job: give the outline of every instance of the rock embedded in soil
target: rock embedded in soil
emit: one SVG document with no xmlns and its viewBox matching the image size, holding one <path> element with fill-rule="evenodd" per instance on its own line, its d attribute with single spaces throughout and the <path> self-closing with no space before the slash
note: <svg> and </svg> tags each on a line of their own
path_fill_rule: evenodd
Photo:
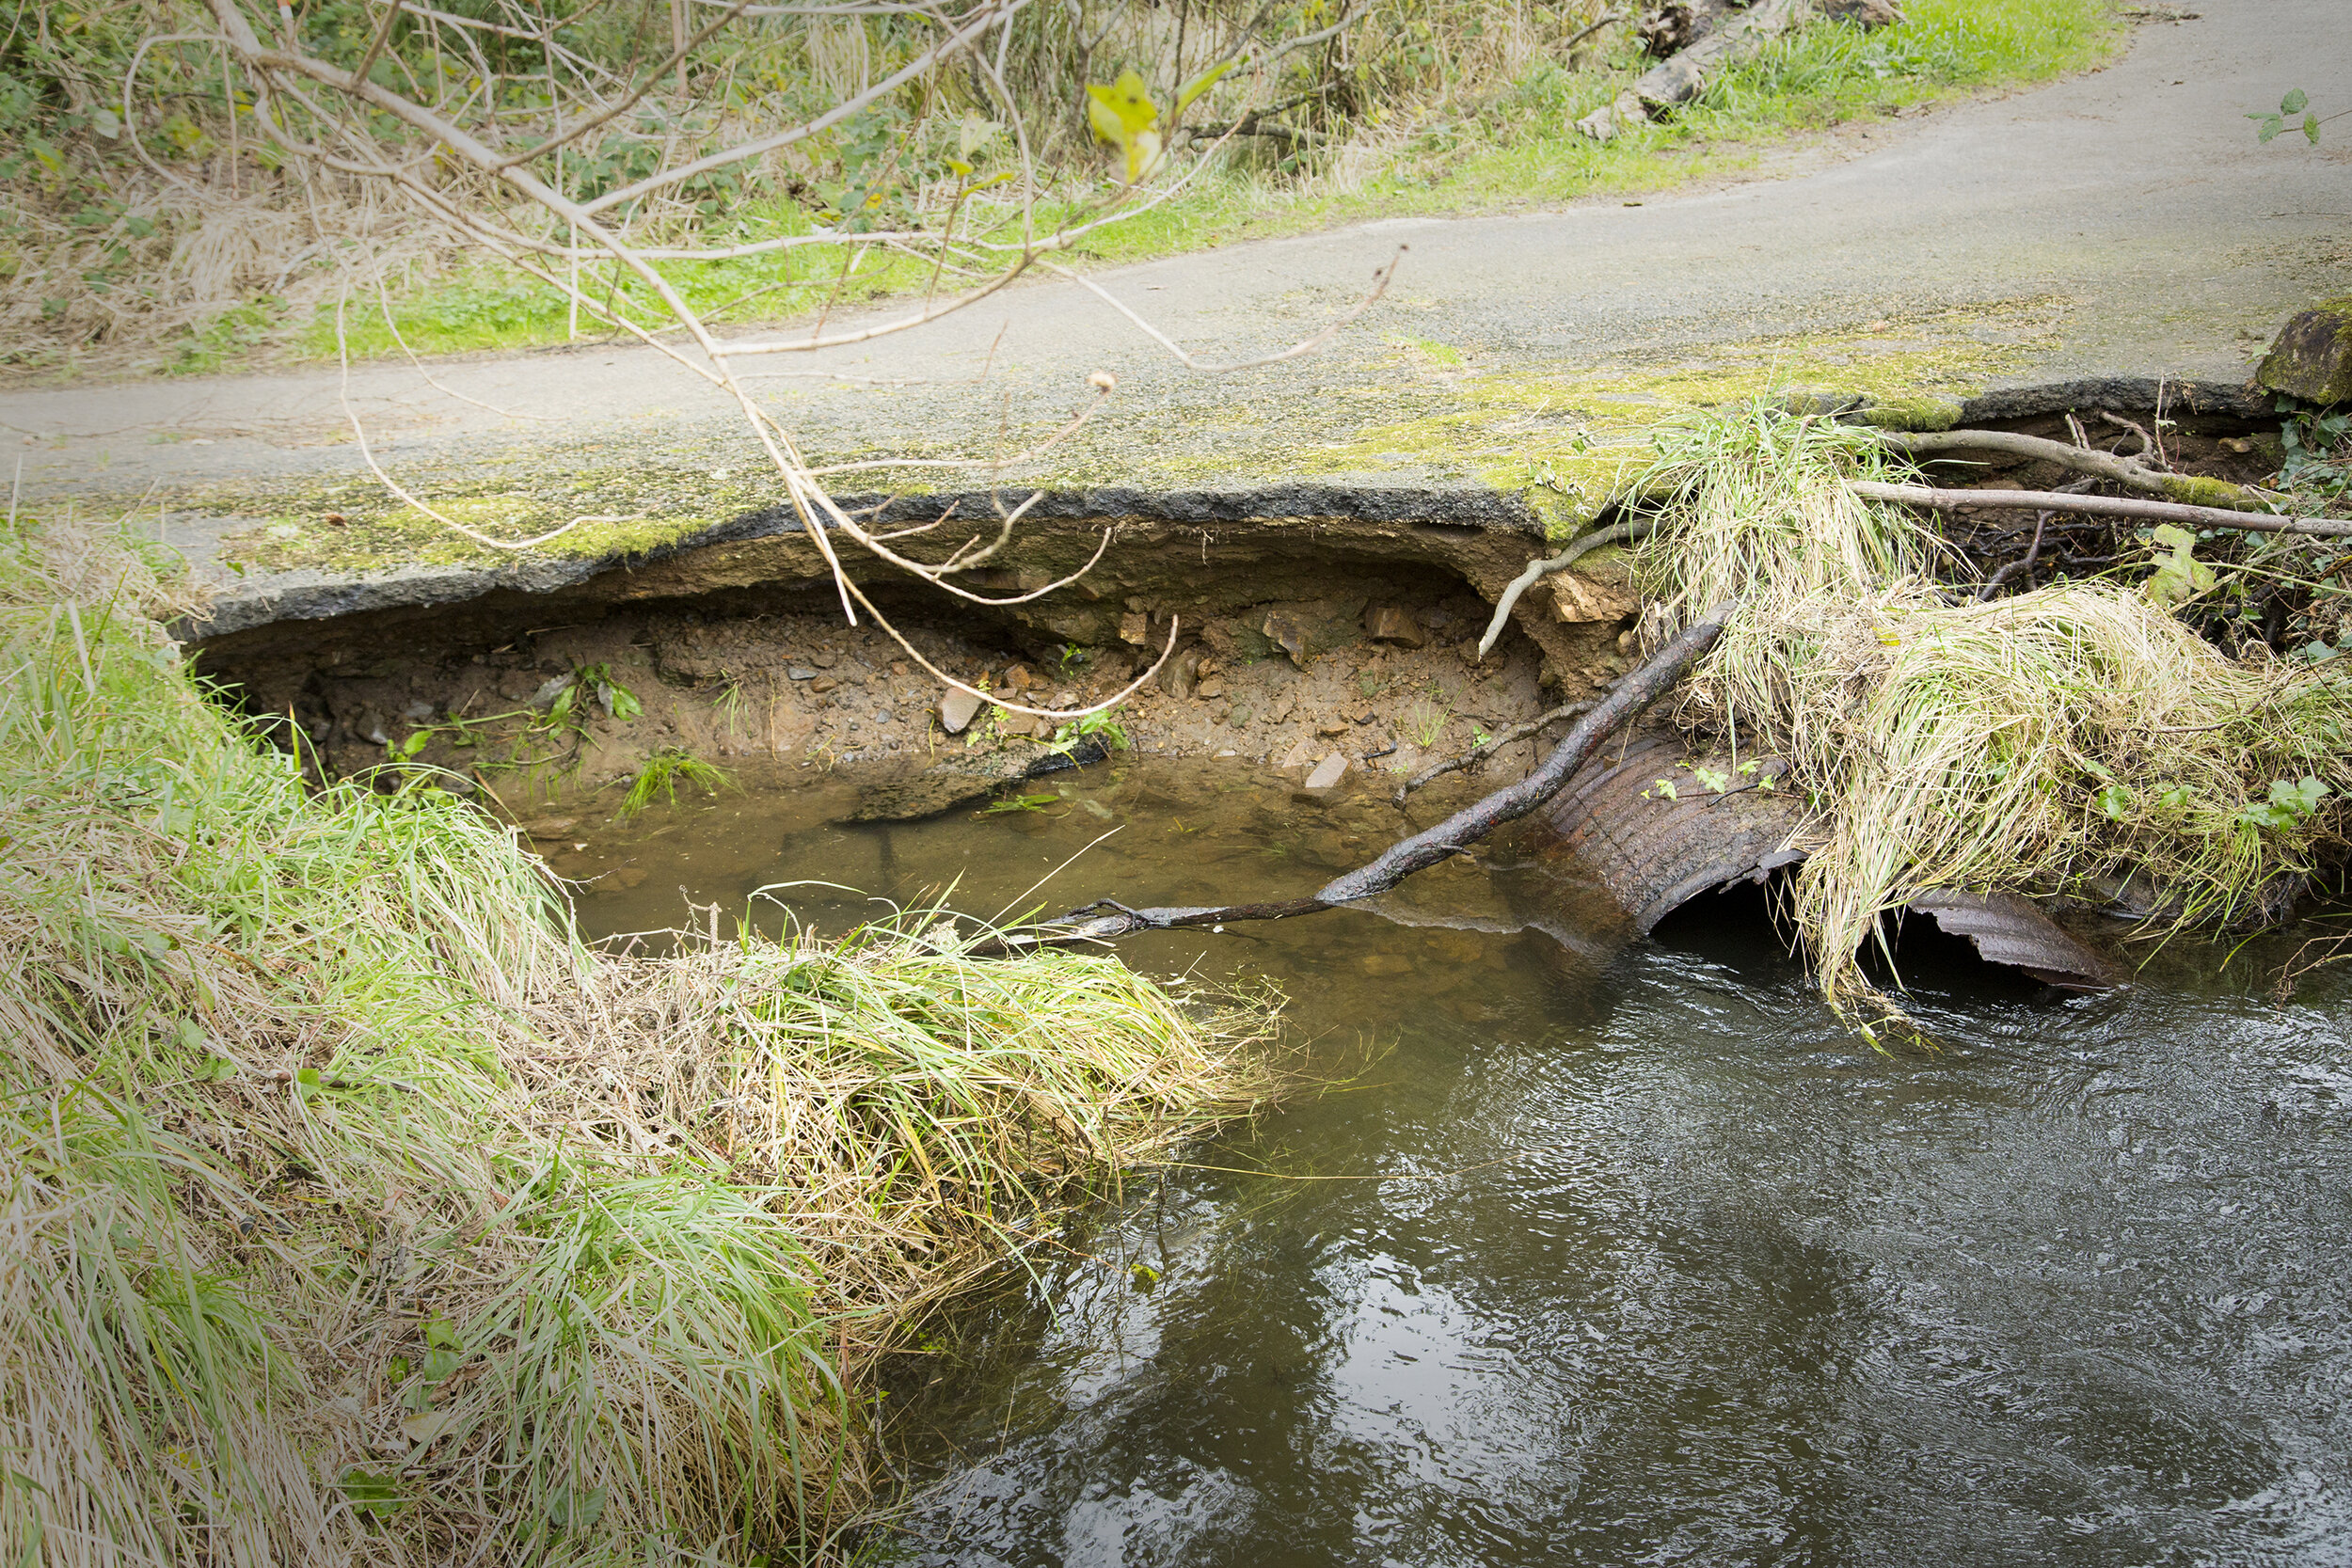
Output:
<svg viewBox="0 0 2352 1568">
<path fill-rule="evenodd" d="M 1411 648 L 1423 647 L 1427 641 L 1426 632 L 1414 615 L 1398 606 L 1381 606 L 1369 610 L 1366 616 L 1367 635 L 1375 642 L 1391 642 Z"/>
<path fill-rule="evenodd" d="M 2352 403 L 2352 295 L 2297 313 L 2286 322 L 2256 372 L 2256 381 L 2265 388 L 2314 404 Z"/>
<path fill-rule="evenodd" d="M 951 736 L 962 734 L 979 711 L 982 700 L 970 693 L 958 689 L 946 693 L 939 702 L 938 709 L 941 725 L 946 733 Z"/>
</svg>

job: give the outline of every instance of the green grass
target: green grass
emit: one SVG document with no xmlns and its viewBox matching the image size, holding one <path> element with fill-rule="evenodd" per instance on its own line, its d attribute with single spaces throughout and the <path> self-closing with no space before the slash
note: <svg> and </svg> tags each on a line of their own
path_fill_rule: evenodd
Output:
<svg viewBox="0 0 2352 1568">
<path fill-rule="evenodd" d="M 1598 145 L 1572 130 L 1575 119 L 1610 100 L 1645 62 L 1629 51 L 1607 68 L 1570 71 L 1547 62 L 1489 92 L 1460 91 L 1438 104 L 1390 106 L 1356 131 L 1357 147 L 1312 161 L 1211 171 L 1176 198 L 1084 237 L 1075 254 L 1097 264 L 1123 263 L 1379 216 L 1509 212 L 1603 196 L 1635 196 L 1739 172 L 1790 138 L 1988 89 L 2030 86 L 2105 63 L 2119 37 L 2106 0 L 1914 0 L 1903 22 L 1870 34 L 1825 23 L 1776 42 L 1671 119 Z M 935 283 L 929 263 L 890 252 L 845 280 L 846 249 L 819 245 L 791 254 L 666 267 L 692 308 L 726 322 L 785 320 L 836 307 L 926 291 Z M 485 266 L 394 296 L 393 316 L 409 347 L 422 354 L 541 345 L 567 341 L 568 305 L 561 292 Z M 789 201 L 749 204 L 721 225 L 729 239 L 810 231 L 810 219 Z M 373 299 L 355 303 L 346 325 L 351 348 L 358 356 L 400 352 Z M 316 357 L 336 353 L 331 309 L 306 328 L 299 350 Z M 661 320 L 638 285 L 622 279 L 612 292 L 651 325 Z M 583 313 L 580 336 L 598 340 L 611 330 Z M 1076 206 L 1041 207 L 1041 230 Z M 989 233 L 1012 237 L 1002 215 Z"/>
<path fill-rule="evenodd" d="M 0 1431 L 11 1483 L 0 1492 L 0 1561 L 641 1562 L 669 1545 L 724 1562 L 816 1554 L 865 1498 L 862 1372 L 894 1323 L 1037 1233 L 1012 1226 L 1247 1101 L 1261 1079 L 1236 1050 L 1247 1024 L 1187 1010 L 1112 960 L 1069 957 L 978 963 L 930 938 L 921 911 L 832 943 L 803 937 L 687 942 L 670 958 L 611 958 L 580 943 L 561 889 L 502 826 L 437 789 L 307 785 L 302 771 L 205 700 L 152 617 L 175 608 L 168 572 L 83 531 L 28 525 L 0 540 Z"/>
<path fill-rule="evenodd" d="M 1935 542 L 1915 516 L 1853 496 L 1845 482 L 1886 466 L 1868 434 L 1761 406 L 1695 419 L 1644 483 L 1661 499 L 1657 528 L 1636 556 L 1645 588 L 1665 601 L 1669 625 L 1732 599 L 1737 608 L 1692 677 L 1678 714 L 1685 723 L 1752 755 L 1781 755 L 1811 806 L 1792 905 L 1826 997 L 1864 1015 L 1901 1016 L 1862 975 L 1860 955 L 1912 896 L 1935 890 L 2090 895 L 2106 881 L 2144 878 L 2169 911 L 2154 929 L 2273 921 L 2341 838 L 2352 773 L 2352 674 L 2341 661 L 2233 660 L 2200 637 L 2146 584 L 2072 580 L 1984 603 L 1937 585 Z"/>
</svg>

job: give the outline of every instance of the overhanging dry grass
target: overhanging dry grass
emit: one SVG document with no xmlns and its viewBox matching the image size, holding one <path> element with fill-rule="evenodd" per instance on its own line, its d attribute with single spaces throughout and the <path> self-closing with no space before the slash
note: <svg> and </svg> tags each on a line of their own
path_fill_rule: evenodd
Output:
<svg viewBox="0 0 2352 1568">
<path fill-rule="evenodd" d="M 2139 591 L 2112 582 L 2065 583 L 1990 603 L 1954 602 L 1925 577 L 1931 541 L 1911 516 L 1851 496 L 1844 482 L 1882 461 L 1857 434 L 1762 409 L 1700 425 L 1656 475 L 1671 494 L 1642 562 L 1671 619 L 1738 595 L 1740 610 L 1693 677 L 1680 715 L 1686 724 L 1730 733 L 1742 747 L 1783 754 L 1813 808 L 1794 909 L 1832 1004 L 1894 1011 L 1862 978 L 1858 958 L 1885 914 L 1930 889 L 2074 894 L 2096 880 L 2139 874 L 2166 894 L 2168 926 L 2277 917 L 2322 849 L 2338 841 L 2340 795 L 2352 785 L 2352 678 L 2338 665 L 2233 662 Z M 2310 813 L 2271 807 L 2271 785 L 2315 778 L 2332 797 Z"/>
<path fill-rule="evenodd" d="M 876 927 L 843 944 L 748 941 L 625 961 L 582 949 L 552 883 L 499 827 L 436 791 L 309 793 L 292 764 L 253 747 L 195 690 L 147 613 L 162 585 L 140 562 L 63 533 L 0 544 L 0 1435 L 18 1482 L 0 1492 L 0 1557 L 12 1563 L 580 1562 L 816 1554 L 863 1497 L 856 1379 L 898 1316 L 1003 1255 L 1019 1220 L 1248 1101 L 1263 1081 L 1243 1054 L 1253 1022 L 1188 1012 L 1109 960 L 1066 958 L 974 965 L 931 949 L 913 924 Z"/>
</svg>

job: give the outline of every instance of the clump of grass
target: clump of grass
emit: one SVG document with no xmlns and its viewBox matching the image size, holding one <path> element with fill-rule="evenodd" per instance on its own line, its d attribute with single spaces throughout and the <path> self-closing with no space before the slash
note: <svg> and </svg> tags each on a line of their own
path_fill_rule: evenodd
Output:
<svg viewBox="0 0 2352 1568">
<path fill-rule="evenodd" d="M 677 787 L 681 782 L 701 787 L 707 794 L 715 794 L 732 782 L 724 770 L 675 745 L 657 749 L 639 769 L 618 811 L 626 818 L 647 807 L 658 795 L 667 803 L 675 803 Z"/>
<path fill-rule="evenodd" d="M 1020 1216 L 1055 1206 L 1258 1093 L 1245 1018 L 1186 1009 L 1109 960 L 1061 957 L 972 964 L 917 917 L 874 926 L 846 943 L 705 941 L 668 958 L 617 958 L 582 947 L 558 887 L 501 827 L 437 789 L 308 788 L 299 770 L 204 699 L 145 610 L 170 596 L 165 577 L 87 536 L 40 528 L 0 544 L 0 763 L 20 784 L 0 798 L 0 1433 L 12 1482 L 0 1495 L 0 1560 L 603 1562 L 682 1550 L 712 1562 L 816 1554 L 865 1495 L 859 1373 L 897 1317 L 1004 1255 Z"/>
<path fill-rule="evenodd" d="M 1832 1004 L 1896 1012 L 1862 977 L 1859 957 L 1886 914 L 1931 889 L 2070 893 L 2101 879 L 2137 873 L 2168 893 L 2168 926 L 2277 915 L 2340 825 L 2336 799 L 2352 786 L 2352 677 L 2329 665 L 2233 661 L 2142 592 L 2114 582 L 2067 582 L 1994 602 L 1955 601 L 1925 575 L 1931 541 L 1915 518 L 1851 495 L 1845 481 L 1882 463 L 1864 435 L 1763 407 L 1702 420 L 1665 451 L 1650 479 L 1667 498 L 1639 565 L 1673 621 L 1731 597 L 1740 609 L 1690 683 L 1680 720 L 1784 757 L 1813 807 L 1793 906 Z"/>
</svg>

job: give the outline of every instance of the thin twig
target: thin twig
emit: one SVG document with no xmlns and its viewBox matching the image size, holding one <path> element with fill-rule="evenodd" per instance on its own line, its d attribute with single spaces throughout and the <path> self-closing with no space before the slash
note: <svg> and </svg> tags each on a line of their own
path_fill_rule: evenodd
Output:
<svg viewBox="0 0 2352 1568">
<path fill-rule="evenodd" d="M 1392 798 L 1399 806 L 1404 805 L 1409 793 L 1423 787 L 1445 774 L 1473 767 L 1504 747 L 1534 735 L 1550 724 L 1580 716 L 1594 707 L 1599 699 L 1589 699 L 1559 706 L 1534 720 L 1506 728 L 1457 756 L 1430 765 L 1399 785 Z"/>
</svg>

